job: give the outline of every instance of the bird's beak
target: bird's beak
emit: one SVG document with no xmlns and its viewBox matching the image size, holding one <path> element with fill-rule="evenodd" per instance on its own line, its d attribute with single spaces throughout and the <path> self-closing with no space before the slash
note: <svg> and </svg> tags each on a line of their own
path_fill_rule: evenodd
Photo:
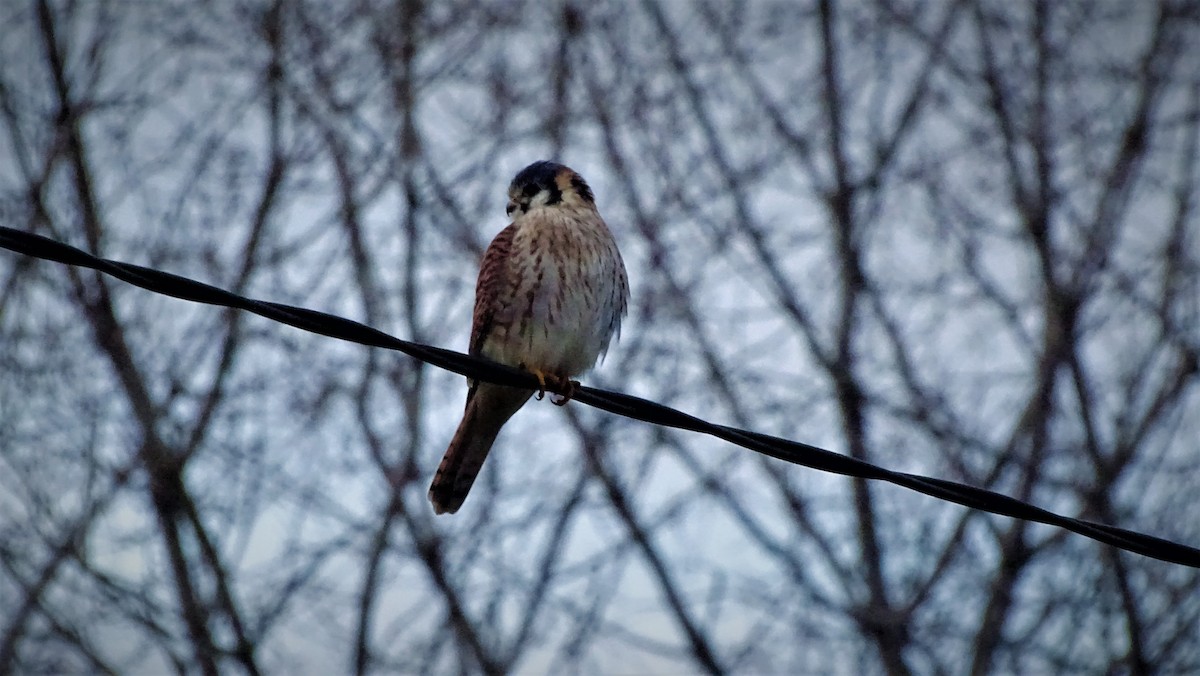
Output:
<svg viewBox="0 0 1200 676">
<path fill-rule="evenodd" d="M 517 205 L 515 201 L 509 201 L 506 207 L 506 214 L 511 216 L 513 212 L 517 209 Z"/>
</svg>

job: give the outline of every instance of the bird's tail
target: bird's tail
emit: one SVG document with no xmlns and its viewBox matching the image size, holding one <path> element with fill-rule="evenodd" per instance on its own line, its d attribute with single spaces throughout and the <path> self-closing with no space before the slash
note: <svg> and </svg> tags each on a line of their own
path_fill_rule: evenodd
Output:
<svg viewBox="0 0 1200 676">
<path fill-rule="evenodd" d="M 470 394 L 462 420 L 437 470 L 429 490 L 429 497 L 437 514 L 456 512 L 465 500 L 502 426 L 532 395 L 530 390 L 479 383 Z"/>
</svg>

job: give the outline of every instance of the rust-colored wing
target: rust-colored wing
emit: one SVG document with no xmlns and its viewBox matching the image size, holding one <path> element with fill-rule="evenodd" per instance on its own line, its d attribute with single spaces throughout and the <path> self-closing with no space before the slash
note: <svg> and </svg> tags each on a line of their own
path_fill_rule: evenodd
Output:
<svg viewBox="0 0 1200 676">
<path fill-rule="evenodd" d="M 480 355 L 485 342 L 492 330 L 497 316 L 502 306 L 510 303 L 511 299 L 500 298 L 509 283 L 509 258 L 517 226 L 511 224 L 496 235 L 485 251 L 482 259 L 476 287 L 476 296 L 473 315 L 473 321 L 469 345 L 469 355 Z"/>
<path fill-rule="evenodd" d="M 437 470 L 429 490 L 429 497 L 437 514 L 456 512 L 464 501 L 488 454 L 502 426 L 531 396 L 531 391 L 492 385 L 471 380 L 462 420 Z M 477 284 L 469 351 L 471 355 L 485 356 L 487 341 L 499 321 L 507 321 L 505 315 L 512 305 L 509 258 L 516 229 L 513 224 L 499 232 L 484 252 Z"/>
</svg>

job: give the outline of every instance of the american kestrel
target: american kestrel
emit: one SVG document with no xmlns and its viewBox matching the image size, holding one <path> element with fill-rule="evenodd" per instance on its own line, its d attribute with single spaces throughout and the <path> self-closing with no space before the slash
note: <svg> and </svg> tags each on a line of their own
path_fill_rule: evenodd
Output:
<svg viewBox="0 0 1200 676">
<path fill-rule="evenodd" d="M 483 256 L 477 284 L 469 353 L 532 372 L 543 386 L 553 380 L 570 390 L 574 384 L 569 379 L 590 369 L 606 351 L 627 310 L 628 283 L 624 265 L 613 236 L 595 207 L 593 192 L 580 175 L 564 165 L 540 160 L 520 171 L 509 185 L 507 211 L 513 221 L 492 240 Z M 435 475 L 428 494 L 436 513 L 455 513 L 462 505 L 502 426 L 533 395 L 533 390 L 501 386 L 471 380 L 463 417 Z M 554 401 L 565 405 L 570 396 Z"/>
</svg>

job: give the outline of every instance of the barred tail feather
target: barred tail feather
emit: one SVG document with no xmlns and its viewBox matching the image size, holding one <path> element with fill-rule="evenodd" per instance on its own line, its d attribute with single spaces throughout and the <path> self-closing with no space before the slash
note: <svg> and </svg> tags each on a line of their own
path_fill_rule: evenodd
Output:
<svg viewBox="0 0 1200 676">
<path fill-rule="evenodd" d="M 471 394 L 459 426 L 437 470 L 429 490 L 429 497 L 437 514 L 455 513 L 464 502 L 502 426 L 528 399 L 532 394 L 529 390 L 479 383 Z"/>
</svg>

